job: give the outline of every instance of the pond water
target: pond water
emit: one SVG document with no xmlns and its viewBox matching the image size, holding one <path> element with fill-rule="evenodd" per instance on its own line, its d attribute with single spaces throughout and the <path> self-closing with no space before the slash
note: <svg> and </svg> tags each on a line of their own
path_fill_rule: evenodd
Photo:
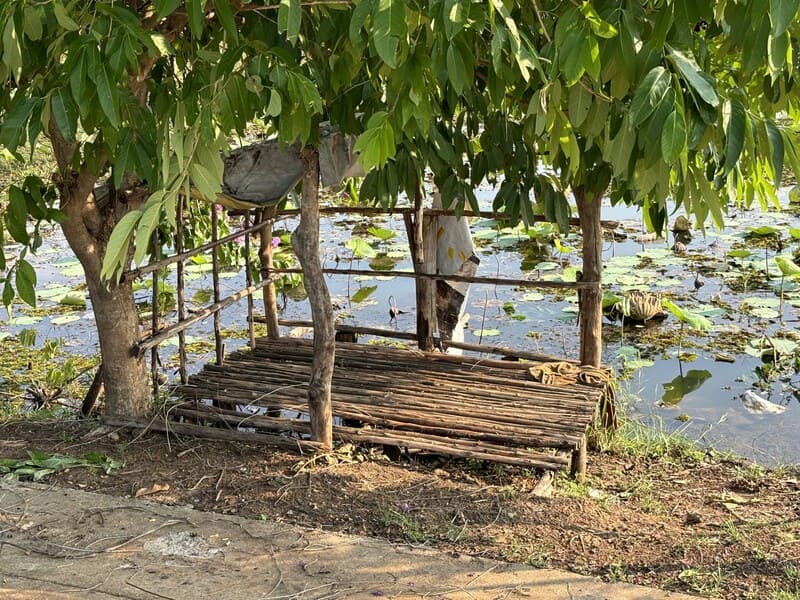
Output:
<svg viewBox="0 0 800 600">
<path fill-rule="evenodd" d="M 728 216 L 723 231 L 696 232 L 681 255 L 672 250 L 672 240 L 649 240 L 636 210 L 605 205 L 602 218 L 621 221 L 614 239 L 604 244 L 604 287 L 621 297 L 626 291 L 641 289 L 662 293 L 681 309 L 710 320 L 711 330 L 699 332 L 673 315 L 642 328 L 605 320 L 603 360 L 621 374 L 619 397 L 629 411 L 666 435 L 676 430 L 695 440 L 770 465 L 800 462 L 800 448 L 795 442 L 800 419 L 799 335 L 795 332 L 800 314 L 800 285 L 781 277 L 775 255 L 789 256 L 800 247 L 800 219 L 788 211 L 763 213 L 758 208 Z M 328 283 L 340 322 L 415 331 L 413 280 L 392 276 L 391 270 L 411 270 L 401 215 L 366 219 L 348 214 L 323 221 L 322 254 L 326 267 L 387 269 L 384 277 L 329 276 Z M 470 290 L 467 309 L 470 318 L 464 341 L 500 345 L 572 358 L 578 357 L 577 299 L 573 294 L 475 283 Z M 80 305 L 82 273 L 59 231 L 53 231 L 32 261 L 37 269 L 40 309 L 34 312 L 15 304 L 11 322 L 3 322 L 0 337 L 33 328 L 37 333 L 37 344 L 59 337 L 69 352 L 87 354 L 98 352 L 92 312 Z M 552 227 L 543 223 L 530 230 L 504 230 L 488 220 L 475 219 L 471 227 L 482 256 L 477 276 L 573 280 L 580 263 L 578 235 L 574 233 L 554 241 Z M 210 302 L 210 259 L 187 266 L 187 297 L 194 309 Z M 190 369 L 195 371 L 212 358 L 212 320 L 208 319 L 188 331 L 188 341 L 194 343 Z M 246 304 L 242 302 L 222 312 L 222 327 L 228 332 L 227 352 L 246 343 Z M 281 316 L 288 319 L 309 319 L 307 300 L 289 291 Z M 160 356 L 166 376 L 175 378 L 177 340 L 161 345 Z M 221 276 L 222 297 L 244 287 L 243 271 L 232 271 Z M 390 322 L 389 297 L 405 312 Z M 364 244 L 353 239 L 365 240 L 378 256 L 366 257 Z M 145 286 L 136 295 L 144 303 L 149 300 L 150 292 Z M 492 190 L 481 190 L 482 203 L 491 204 Z M 785 189 L 780 195 L 782 206 L 789 207 Z M 293 229 L 292 220 L 278 226 Z"/>
</svg>

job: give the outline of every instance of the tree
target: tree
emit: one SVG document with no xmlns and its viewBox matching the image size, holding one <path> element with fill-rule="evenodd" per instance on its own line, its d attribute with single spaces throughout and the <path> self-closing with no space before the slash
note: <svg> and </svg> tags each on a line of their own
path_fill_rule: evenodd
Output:
<svg viewBox="0 0 800 600">
<path fill-rule="evenodd" d="M 144 363 L 132 351 L 139 338 L 139 325 L 130 281 L 120 277 L 131 261 L 140 262 L 149 251 L 152 232 L 164 223 L 173 228 L 176 202 L 191 182 L 207 199 L 214 200 L 222 179 L 221 151 L 226 148 L 228 134 L 243 133 L 248 122 L 266 106 L 284 140 L 308 139 L 322 107 L 317 91 L 295 62 L 285 35 L 279 35 L 274 10 L 224 1 L 174 0 L 72 3 L 13 0 L 0 6 L 0 29 L 3 41 L 0 62 L 0 145 L 24 162 L 23 153 L 44 139 L 51 146 L 59 168 L 50 182 L 28 176 L 23 185 L 11 187 L 2 229 L 26 248 L 17 260 L 0 264 L 4 279 L 3 299 L 7 306 L 13 300 L 14 284 L 23 300 L 33 303 L 35 276 L 24 255 L 37 246 L 37 228 L 32 235 L 25 229 L 29 218 L 59 220 L 72 249 L 83 266 L 97 324 L 109 413 L 142 416 L 150 410 L 150 391 Z M 281 120 L 281 103 L 291 107 Z M 93 193 L 104 182 L 107 192 Z"/>
<path fill-rule="evenodd" d="M 495 208 L 529 222 L 536 211 L 565 228 L 569 214 L 568 194 L 574 196 L 583 234 L 583 280 L 602 281 L 600 207 L 603 198 L 640 206 L 651 229 L 662 231 L 666 223 L 668 199 L 703 226 L 709 216 L 719 228 L 731 203 L 773 205 L 785 165 L 799 173 L 797 123 L 799 90 L 795 72 L 800 27 L 795 19 L 799 3 L 791 0 L 697 3 L 686 0 L 559 2 L 553 0 L 469 2 L 455 0 L 403 3 L 363 0 L 354 8 L 349 39 L 368 53 L 375 88 L 385 90 L 386 110 L 373 115 L 360 142 L 366 161 L 380 168 L 369 174 L 361 194 L 380 199 L 392 198 L 398 190 L 413 187 L 414 174 L 408 175 L 408 164 L 429 166 L 444 196 L 459 206 L 475 202 L 472 190 L 486 177 L 503 176 L 494 201 Z M 599 284 L 580 293 L 583 363 L 598 365 L 601 359 L 601 290 Z"/>
</svg>

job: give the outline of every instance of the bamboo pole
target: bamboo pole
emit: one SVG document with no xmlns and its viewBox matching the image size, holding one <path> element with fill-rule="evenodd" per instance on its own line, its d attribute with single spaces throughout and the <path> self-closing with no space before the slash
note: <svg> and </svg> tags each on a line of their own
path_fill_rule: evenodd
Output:
<svg viewBox="0 0 800 600">
<path fill-rule="evenodd" d="M 144 266 L 126 271 L 121 276 L 121 280 L 141 277 L 161 268 L 180 261 L 185 261 L 192 257 L 203 253 L 217 246 L 233 241 L 242 235 L 252 235 L 266 225 L 262 223 L 256 224 L 247 230 L 239 231 L 220 238 L 215 242 L 210 242 L 193 249 L 164 258 Z"/>
<path fill-rule="evenodd" d="M 367 269 L 337 268 L 322 268 L 323 274 L 346 275 L 355 275 L 410 278 L 415 278 L 427 280 L 441 280 L 474 283 L 480 283 L 492 285 L 503 285 L 532 288 L 571 289 L 585 289 L 597 287 L 598 281 L 581 281 L 571 282 L 487 277 L 448 275 L 441 274 L 405 271 L 379 271 Z M 294 268 L 274 268 L 271 273 L 283 274 L 288 273 L 302 273 L 302 269 Z"/>
<path fill-rule="evenodd" d="M 392 208 L 372 207 L 332 206 L 320 207 L 320 215 L 343 214 L 386 215 L 407 214 L 414 213 L 415 209 L 411 207 L 396 207 Z M 477 217 L 506 221 L 510 220 L 509 216 L 503 213 L 488 211 L 482 211 L 476 212 L 469 209 L 458 211 L 451 209 L 443 209 L 425 208 L 423 214 L 433 216 L 452 216 L 472 218 Z M 279 218 L 287 218 L 299 215 L 300 209 L 286 209 L 275 215 Z M 604 230 L 613 230 L 619 228 L 619 221 L 604 220 L 600 222 Z M 569 218 L 569 225 L 577 227 L 580 223 L 578 218 Z M 534 221 L 541 222 L 547 222 L 543 215 L 534 215 Z"/>
<path fill-rule="evenodd" d="M 247 288 L 241 290 L 211 305 L 205 309 L 196 313 L 182 321 L 160 330 L 158 334 L 149 336 L 145 338 L 136 346 L 135 350 L 140 357 L 148 350 L 164 341 L 176 333 L 184 331 L 194 324 L 205 319 L 238 301 L 245 296 L 253 293 L 269 283 L 268 279 L 262 281 Z"/>
</svg>

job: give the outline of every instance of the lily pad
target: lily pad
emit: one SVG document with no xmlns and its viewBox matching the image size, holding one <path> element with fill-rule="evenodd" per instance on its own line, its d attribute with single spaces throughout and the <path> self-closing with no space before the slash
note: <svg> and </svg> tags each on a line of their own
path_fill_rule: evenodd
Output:
<svg viewBox="0 0 800 600">
<path fill-rule="evenodd" d="M 377 284 L 372 286 L 365 286 L 358 289 L 351 297 L 352 302 L 359 303 L 364 301 L 370 297 L 378 288 Z"/>
<path fill-rule="evenodd" d="M 472 334 L 477 337 L 492 337 L 499 336 L 501 333 L 499 329 L 485 328 L 487 329 L 477 329 L 472 331 Z"/>
<path fill-rule="evenodd" d="M 55 325 L 62 325 L 81 320 L 81 315 L 71 314 L 65 314 L 50 319 L 50 322 Z"/>
</svg>

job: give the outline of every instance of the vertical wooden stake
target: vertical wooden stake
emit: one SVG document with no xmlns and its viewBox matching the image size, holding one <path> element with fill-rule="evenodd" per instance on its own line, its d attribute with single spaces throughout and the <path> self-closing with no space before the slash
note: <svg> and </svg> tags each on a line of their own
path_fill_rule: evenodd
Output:
<svg viewBox="0 0 800 600">
<path fill-rule="evenodd" d="M 152 276 L 152 298 L 151 302 L 152 306 L 151 317 L 151 335 L 155 335 L 158 331 L 159 317 L 159 284 L 158 286 L 159 270 L 154 270 Z M 158 399 L 159 386 L 158 373 L 158 346 L 156 345 L 151 350 L 151 373 L 153 389 L 153 395 L 154 401 Z M 159 242 L 158 229 L 154 229 L 152 236 L 153 254 L 156 261 L 159 257 Z"/>
<path fill-rule="evenodd" d="M 424 202 L 423 191 L 419 185 L 415 197 L 415 211 L 413 219 L 407 214 L 406 225 L 415 273 L 435 272 L 435 253 L 432 272 L 427 255 L 431 250 L 430 243 L 430 234 L 426 240 L 425 229 Z M 415 283 L 417 315 L 417 338 L 419 350 L 432 351 L 434 347 L 433 340 L 433 332 L 435 328 L 434 291 L 435 285 L 432 280 L 419 278 L 415 278 Z M 435 236 L 433 246 L 435 249 Z"/>
<path fill-rule="evenodd" d="M 307 147 L 300 152 L 303 169 L 300 224 L 292 235 L 292 243 L 302 267 L 305 286 L 311 307 L 314 330 L 314 351 L 308 391 L 308 402 L 312 438 L 320 443 L 324 449 L 332 448 L 332 424 L 331 383 L 333 374 L 335 353 L 335 333 L 334 316 L 329 293 L 322 270 L 319 253 L 319 157 L 315 148 Z"/>
<path fill-rule="evenodd" d="M 178 260 L 176 265 L 177 275 L 177 299 L 178 321 L 179 323 L 186 319 L 185 294 L 184 265 L 183 260 Z M 186 384 L 188 379 L 187 368 L 186 350 L 185 331 L 181 330 L 178 334 L 179 358 L 179 376 L 182 384 Z M 176 215 L 176 254 L 181 255 L 183 252 L 183 208 L 184 198 L 180 197 L 177 204 Z"/>
<path fill-rule="evenodd" d="M 213 299 L 215 304 L 220 301 L 219 272 L 219 261 L 217 241 L 218 241 L 218 216 L 217 209 L 218 205 L 212 203 L 211 225 L 212 223 L 212 273 Z M 221 318 L 220 311 L 215 311 L 213 318 L 215 344 L 216 364 L 222 366 L 224 351 L 221 333 Z"/>
<path fill-rule="evenodd" d="M 269 220 L 270 224 L 259 230 L 260 245 L 259 250 L 259 256 L 262 280 L 272 276 L 273 260 L 273 248 L 272 244 L 274 216 L 277 208 L 273 206 L 262 209 L 257 213 L 257 219 L 259 223 Z M 276 292 L 274 283 L 268 283 L 262 290 L 265 317 L 267 328 L 267 338 L 277 340 L 280 336 Z"/>
<path fill-rule="evenodd" d="M 253 318 L 253 310 L 254 306 L 252 294 L 247 294 L 247 314 L 249 338 L 249 344 L 252 350 L 255 346 L 255 332 Z M 245 234 L 244 239 L 245 271 L 246 287 L 249 288 L 252 286 L 253 280 L 250 261 L 250 234 Z M 251 211 L 247 210 L 244 215 L 243 229 L 246 230 L 250 227 L 250 217 Z"/>
<path fill-rule="evenodd" d="M 592 194 L 587 197 L 587 191 L 582 187 L 578 187 L 573 190 L 577 205 L 583 242 L 582 280 L 598 282 L 593 287 L 579 289 L 580 360 L 582 364 L 600 367 L 602 352 L 602 290 L 601 286 L 602 268 L 602 229 L 600 219 L 602 194 Z"/>
</svg>

